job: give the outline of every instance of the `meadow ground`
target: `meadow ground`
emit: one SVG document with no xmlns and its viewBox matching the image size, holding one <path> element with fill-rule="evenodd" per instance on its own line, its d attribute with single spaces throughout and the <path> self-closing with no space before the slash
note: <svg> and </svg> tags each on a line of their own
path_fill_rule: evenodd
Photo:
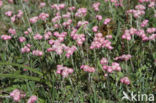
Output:
<svg viewBox="0 0 156 103">
<path fill-rule="evenodd" d="M 155 0 L 0 0 L 0 103 L 82 103 L 155 103 L 156 87 L 156 8 L 156 4 Z"/>
</svg>

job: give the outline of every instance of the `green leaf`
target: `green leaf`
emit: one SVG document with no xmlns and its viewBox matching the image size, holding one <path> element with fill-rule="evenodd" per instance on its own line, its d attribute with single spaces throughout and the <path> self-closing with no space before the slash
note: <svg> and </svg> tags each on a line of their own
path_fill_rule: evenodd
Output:
<svg viewBox="0 0 156 103">
<path fill-rule="evenodd" d="M 23 65 L 14 63 L 4 62 L 0 62 L 0 65 L 10 65 L 20 67 L 28 70 L 38 74 L 41 76 L 43 76 L 43 74 L 42 73 L 38 71 L 33 68 Z"/>
<path fill-rule="evenodd" d="M 40 81 L 40 78 L 36 77 L 28 76 L 24 75 L 10 74 L 0 74 L 0 77 L 3 78 L 11 78 L 24 79 L 35 81 Z"/>
</svg>

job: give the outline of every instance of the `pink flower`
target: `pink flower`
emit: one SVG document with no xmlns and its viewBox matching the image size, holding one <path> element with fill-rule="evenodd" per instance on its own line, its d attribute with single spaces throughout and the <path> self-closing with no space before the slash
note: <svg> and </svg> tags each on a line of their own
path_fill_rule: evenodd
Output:
<svg viewBox="0 0 156 103">
<path fill-rule="evenodd" d="M 69 7 L 68 10 L 70 11 L 74 11 L 75 9 L 75 7 L 73 6 L 71 7 Z"/>
<path fill-rule="evenodd" d="M 18 12 L 17 17 L 20 18 L 23 16 L 23 11 L 22 10 L 18 10 Z"/>
<path fill-rule="evenodd" d="M 38 100 L 37 96 L 34 95 L 32 96 L 28 99 L 27 103 L 34 103 Z"/>
<path fill-rule="evenodd" d="M 141 27 L 143 27 L 147 26 L 148 22 L 148 20 L 144 20 L 141 24 Z"/>
<path fill-rule="evenodd" d="M 92 29 L 93 32 L 97 32 L 98 30 L 98 26 L 94 26 Z"/>
<path fill-rule="evenodd" d="M 54 51 L 54 49 L 52 48 L 48 48 L 47 51 L 48 52 Z"/>
<path fill-rule="evenodd" d="M 149 8 L 153 8 L 155 6 L 155 2 L 150 2 L 150 4 L 148 6 Z"/>
<path fill-rule="evenodd" d="M 40 19 L 45 21 L 49 16 L 49 14 L 45 13 L 40 13 L 39 17 Z"/>
<path fill-rule="evenodd" d="M 46 32 L 44 35 L 45 40 L 48 40 L 52 34 L 51 32 Z"/>
<path fill-rule="evenodd" d="M 77 50 L 76 46 L 72 46 L 71 48 L 69 47 L 65 47 L 66 55 L 67 59 L 68 58 L 72 55 L 73 55 L 73 53 Z"/>
<path fill-rule="evenodd" d="M 0 0 L 0 7 L 2 7 L 3 3 L 4 2 Z"/>
<path fill-rule="evenodd" d="M 11 28 L 7 31 L 13 35 L 17 34 L 16 33 L 16 30 Z"/>
<path fill-rule="evenodd" d="M 19 102 L 21 98 L 20 97 L 20 91 L 17 89 L 16 89 L 10 93 L 11 98 L 12 97 L 14 101 Z"/>
<path fill-rule="evenodd" d="M 126 55 L 124 54 L 121 56 L 117 56 L 119 57 L 114 58 L 114 60 L 123 60 L 128 61 L 131 57 L 131 55 L 130 54 Z"/>
<path fill-rule="evenodd" d="M 108 39 L 112 39 L 112 35 L 106 35 L 107 40 Z"/>
<path fill-rule="evenodd" d="M 82 17 L 86 16 L 87 12 L 87 9 L 85 8 L 79 8 L 75 14 L 76 17 Z"/>
<path fill-rule="evenodd" d="M 37 33 L 37 34 L 34 35 L 36 36 L 32 37 L 36 40 L 40 40 L 44 37 L 43 36 Z"/>
<path fill-rule="evenodd" d="M 115 71 L 121 71 L 121 67 L 120 66 L 117 62 L 113 62 L 112 65 L 112 70 Z"/>
<path fill-rule="evenodd" d="M 120 82 L 124 84 L 129 85 L 130 83 L 130 81 L 128 77 L 124 77 L 120 79 Z"/>
<path fill-rule="evenodd" d="M 62 75 L 64 78 L 68 76 L 68 75 L 73 73 L 75 71 L 71 68 L 69 68 L 62 65 L 57 65 L 57 69 L 56 73 Z"/>
<path fill-rule="evenodd" d="M 15 22 L 16 19 L 16 15 L 15 15 L 11 17 L 11 21 L 14 22 Z"/>
<path fill-rule="evenodd" d="M 92 73 L 95 72 L 95 68 L 93 67 L 91 67 L 87 65 L 81 65 L 81 67 L 80 68 L 84 70 L 86 72 Z"/>
<path fill-rule="evenodd" d="M 4 13 L 6 14 L 5 15 L 9 17 L 13 16 L 12 15 L 12 11 L 8 11 Z"/>
<path fill-rule="evenodd" d="M 144 5 L 137 5 L 136 4 L 135 9 L 141 10 L 145 10 L 146 9 Z"/>
<path fill-rule="evenodd" d="M 95 11 L 99 11 L 100 2 L 97 2 L 93 4 L 92 7 L 93 7 Z"/>
<path fill-rule="evenodd" d="M 77 26 L 79 27 L 83 26 L 85 29 L 88 23 L 88 21 L 78 21 Z"/>
<path fill-rule="evenodd" d="M 8 3 L 13 3 L 15 1 L 12 0 L 8 0 Z"/>
<path fill-rule="evenodd" d="M 40 8 L 42 8 L 46 6 L 46 3 L 45 2 L 41 2 L 40 4 Z"/>
<path fill-rule="evenodd" d="M 110 18 L 106 18 L 104 21 L 104 23 L 105 25 L 109 23 L 111 20 Z"/>
<path fill-rule="evenodd" d="M 22 36 L 23 37 L 19 37 L 19 40 L 22 44 L 22 42 L 26 41 L 26 38 Z"/>
<path fill-rule="evenodd" d="M 37 22 L 38 21 L 38 17 L 36 16 L 31 18 L 30 17 L 30 21 L 29 19 L 30 23 L 32 23 L 33 24 Z"/>
<path fill-rule="evenodd" d="M 8 35 L 1 35 L 1 38 L 4 40 L 10 40 L 12 37 Z"/>
<path fill-rule="evenodd" d="M 22 49 L 21 47 L 21 53 L 29 53 L 30 51 L 30 47 L 26 46 L 25 45 Z"/>
<path fill-rule="evenodd" d="M 100 62 L 103 66 L 104 65 L 108 64 L 108 60 L 106 58 L 102 58 Z"/>
<path fill-rule="evenodd" d="M 125 30 L 124 34 L 122 35 L 122 39 L 132 40 L 131 39 L 131 35 L 129 30 Z"/>
<path fill-rule="evenodd" d="M 100 15 L 96 15 L 96 19 L 100 21 L 102 20 L 102 16 Z"/>
<path fill-rule="evenodd" d="M 147 28 L 146 32 L 148 33 L 152 33 L 156 32 L 156 28 Z"/>
<path fill-rule="evenodd" d="M 23 99 L 26 95 L 19 90 L 17 89 L 13 90 L 10 94 L 10 98 L 11 96 L 15 102 L 19 102 L 22 97 Z"/>
<path fill-rule="evenodd" d="M 38 50 L 33 50 L 32 53 L 32 55 L 37 56 L 42 56 L 43 54 L 43 52 Z"/>
<path fill-rule="evenodd" d="M 110 41 L 105 39 L 102 35 L 102 33 L 96 33 L 93 41 L 91 44 L 90 49 L 97 49 L 102 48 L 106 48 L 110 50 L 114 49 L 113 48 L 111 45 L 111 42 Z"/>
</svg>

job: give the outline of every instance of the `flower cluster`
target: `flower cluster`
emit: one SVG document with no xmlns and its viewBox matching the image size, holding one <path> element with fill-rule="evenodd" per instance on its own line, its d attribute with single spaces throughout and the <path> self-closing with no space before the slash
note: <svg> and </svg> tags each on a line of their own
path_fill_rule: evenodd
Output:
<svg viewBox="0 0 156 103">
<path fill-rule="evenodd" d="M 114 71 L 121 71 L 121 67 L 120 66 L 117 62 L 113 62 L 111 66 L 108 65 L 108 60 L 106 58 L 102 58 L 100 62 L 104 71 L 108 71 L 106 72 L 111 73 Z"/>
<path fill-rule="evenodd" d="M 104 21 L 104 23 L 106 26 L 109 22 L 110 24 L 111 19 L 110 18 L 106 18 Z"/>
<path fill-rule="evenodd" d="M 36 34 L 35 34 L 33 38 L 35 39 L 33 40 L 40 40 L 44 37 L 38 33 Z"/>
<path fill-rule="evenodd" d="M 64 9 L 66 5 L 64 4 L 54 4 L 50 6 L 52 7 L 50 8 L 58 10 L 59 11 L 62 9 Z"/>
<path fill-rule="evenodd" d="M 19 102 L 21 98 L 23 98 L 27 95 L 23 93 L 19 90 L 17 89 L 13 90 L 10 94 L 10 97 L 12 97 L 14 101 Z"/>
<path fill-rule="evenodd" d="M 83 34 L 79 34 L 75 33 L 77 32 L 77 29 L 73 29 L 70 35 L 73 39 L 74 41 L 75 39 L 77 43 L 80 47 L 82 45 L 85 40 L 85 35 Z"/>
<path fill-rule="evenodd" d="M 82 69 L 86 72 L 93 73 L 91 72 L 95 72 L 95 68 L 93 67 L 91 67 L 87 65 L 81 65 L 80 69 Z"/>
<path fill-rule="evenodd" d="M 92 5 L 92 6 L 95 11 L 99 11 L 100 2 L 97 2 Z"/>
<path fill-rule="evenodd" d="M 17 89 L 13 90 L 10 94 L 10 98 L 11 96 L 15 102 L 20 102 L 21 99 L 27 96 L 26 95 L 26 94 L 21 91 Z M 37 96 L 33 95 L 28 99 L 27 103 L 35 103 L 37 100 L 38 99 Z"/>
<path fill-rule="evenodd" d="M 72 54 L 73 56 L 73 53 L 77 50 L 76 46 L 72 46 L 71 48 L 66 46 L 64 49 L 66 52 L 66 57 L 69 58 Z"/>
<path fill-rule="evenodd" d="M 131 55 L 130 54 L 126 55 L 124 54 L 121 56 L 117 56 L 119 57 L 114 58 L 114 60 L 123 60 L 128 61 L 131 57 Z"/>
<path fill-rule="evenodd" d="M 76 17 L 82 17 L 86 16 L 87 12 L 87 9 L 85 8 L 79 8 L 75 14 Z"/>
<path fill-rule="evenodd" d="M 39 18 L 40 19 L 44 21 L 49 17 L 49 14 L 45 13 L 40 13 Z"/>
<path fill-rule="evenodd" d="M 73 73 L 75 71 L 71 68 L 69 68 L 62 65 L 57 65 L 57 69 L 56 73 L 62 75 L 64 78 L 68 76 L 68 75 Z"/>
<path fill-rule="evenodd" d="M 90 49 L 97 49 L 102 48 L 106 48 L 110 50 L 114 49 L 113 48 L 111 45 L 111 42 L 103 37 L 102 33 L 96 33 L 93 41 L 91 44 Z"/>
<path fill-rule="evenodd" d="M 21 53 L 29 53 L 30 51 L 30 45 L 27 45 L 22 48 L 21 49 Z"/>
<path fill-rule="evenodd" d="M 39 50 L 33 50 L 32 53 L 32 55 L 37 56 L 42 56 L 43 54 L 43 52 Z"/>
<path fill-rule="evenodd" d="M 146 9 L 145 6 L 140 4 L 141 5 L 137 5 L 136 4 L 135 9 L 131 9 L 126 12 L 129 14 L 134 14 L 132 15 L 136 18 L 138 18 L 146 13 L 145 12 L 144 10 Z"/>
<path fill-rule="evenodd" d="M 124 77 L 120 79 L 120 82 L 124 84 L 129 85 L 130 83 L 130 81 L 128 77 Z"/>
<path fill-rule="evenodd" d="M 35 103 L 38 99 L 38 97 L 34 95 L 33 95 L 28 99 L 27 103 Z"/>
<path fill-rule="evenodd" d="M 6 40 L 10 40 L 12 37 L 8 35 L 1 35 L 1 39 Z"/>
</svg>

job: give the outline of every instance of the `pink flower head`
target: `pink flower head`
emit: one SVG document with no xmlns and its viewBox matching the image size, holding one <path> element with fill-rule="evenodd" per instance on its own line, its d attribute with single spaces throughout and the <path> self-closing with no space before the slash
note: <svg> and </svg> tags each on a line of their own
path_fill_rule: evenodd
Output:
<svg viewBox="0 0 156 103">
<path fill-rule="evenodd" d="M 22 44 L 22 42 L 26 41 L 26 38 L 22 36 L 20 38 L 19 36 L 19 40 Z"/>
<path fill-rule="evenodd" d="M 105 25 L 109 23 L 111 20 L 110 18 L 106 18 L 104 21 L 104 23 Z"/>
<path fill-rule="evenodd" d="M 4 40 L 10 40 L 12 37 L 8 35 L 1 35 L 1 38 Z"/>
<path fill-rule="evenodd" d="M 76 17 L 82 17 L 86 16 L 87 12 L 87 9 L 85 8 L 79 8 L 75 14 Z"/>
<path fill-rule="evenodd" d="M 40 4 L 40 8 L 42 8 L 46 6 L 46 3 L 45 2 L 41 2 Z"/>
<path fill-rule="evenodd" d="M 152 33 L 156 32 L 156 28 L 147 28 L 146 32 L 148 33 Z"/>
<path fill-rule="evenodd" d="M 99 11 L 100 2 L 97 2 L 93 4 L 92 7 L 93 7 L 95 11 Z"/>
<path fill-rule="evenodd" d="M 52 34 L 51 32 L 46 32 L 44 35 L 45 40 L 48 40 Z"/>
<path fill-rule="evenodd" d="M 3 3 L 4 2 L 0 0 L 0 7 L 2 7 Z"/>
<path fill-rule="evenodd" d="M 36 40 L 40 40 L 44 37 L 43 36 L 37 33 L 36 35 L 35 33 L 34 39 Z"/>
<path fill-rule="evenodd" d="M 113 62 L 112 65 L 112 70 L 115 71 L 121 71 L 121 67 L 120 66 L 117 62 Z"/>
<path fill-rule="evenodd" d="M 98 30 L 98 26 L 94 26 L 92 29 L 93 32 L 97 32 Z"/>
<path fill-rule="evenodd" d="M 69 7 L 68 10 L 70 11 L 74 11 L 76 9 L 73 5 L 72 7 Z"/>
<path fill-rule="evenodd" d="M 26 46 L 25 45 L 22 49 L 21 47 L 21 53 L 29 53 L 30 51 L 30 47 Z"/>
<path fill-rule="evenodd" d="M 13 99 L 14 101 L 19 102 L 20 100 L 20 91 L 17 89 L 13 90 L 10 94 L 10 95 Z"/>
<path fill-rule="evenodd" d="M 28 99 L 27 103 L 34 103 L 38 100 L 37 96 L 34 95 L 32 96 Z"/>
<path fill-rule="evenodd" d="M 13 90 L 10 94 L 10 98 L 11 96 L 15 102 L 19 102 L 22 97 L 23 99 L 26 95 L 19 90 L 17 89 Z"/>
<path fill-rule="evenodd" d="M 95 72 L 95 68 L 93 67 L 91 67 L 87 65 L 81 65 L 81 67 L 80 68 L 84 70 L 86 72 L 92 73 Z"/>
<path fill-rule="evenodd" d="M 17 17 L 20 18 L 23 16 L 23 11 L 22 10 L 18 10 L 18 12 Z"/>
<path fill-rule="evenodd" d="M 34 16 L 36 17 L 33 17 L 29 19 L 30 23 L 34 24 L 35 23 L 37 22 L 39 18 L 37 17 L 39 16 Z"/>
<path fill-rule="evenodd" d="M 16 15 L 15 15 L 11 17 L 11 21 L 14 22 L 15 22 L 16 19 Z"/>
<path fill-rule="evenodd" d="M 147 6 L 150 8 L 152 8 L 156 5 L 154 1 L 153 2 L 149 2 L 151 3 Z"/>
<path fill-rule="evenodd" d="M 12 11 L 8 11 L 4 13 L 6 14 L 5 15 L 9 17 L 13 16 L 12 15 Z"/>
<path fill-rule="evenodd" d="M 147 26 L 148 22 L 148 20 L 144 20 L 141 24 L 141 27 L 143 27 Z"/>
<path fill-rule="evenodd" d="M 7 31 L 13 35 L 17 34 L 16 33 L 16 30 L 11 28 Z"/>
<path fill-rule="evenodd" d="M 124 77 L 120 79 L 120 82 L 124 84 L 129 85 L 130 83 L 130 81 L 128 77 Z"/>
<path fill-rule="evenodd" d="M 130 54 L 126 55 L 124 54 L 121 56 L 117 56 L 119 57 L 114 58 L 114 60 L 123 60 L 128 61 L 131 57 L 131 55 Z"/>
<path fill-rule="evenodd" d="M 43 54 L 43 52 L 38 50 L 33 50 L 32 53 L 32 55 L 37 56 L 42 56 Z"/>
<path fill-rule="evenodd" d="M 8 0 L 8 3 L 13 3 L 15 1 L 12 0 Z"/>
<path fill-rule="evenodd" d="M 100 15 L 96 15 L 96 19 L 100 21 L 102 20 L 102 16 Z"/>
<path fill-rule="evenodd" d="M 146 9 L 144 5 L 137 5 L 136 4 L 135 9 L 141 10 L 145 10 Z"/>
<path fill-rule="evenodd" d="M 100 62 L 102 64 L 100 65 L 104 65 L 108 64 L 108 62 L 107 58 L 102 58 Z"/>
<path fill-rule="evenodd" d="M 49 14 L 45 13 L 40 13 L 39 17 L 40 19 L 45 21 L 49 16 Z"/>
<path fill-rule="evenodd" d="M 64 78 L 68 76 L 68 75 L 73 73 L 75 71 L 71 68 L 69 68 L 62 65 L 57 65 L 57 69 L 56 73 L 62 75 Z"/>
<path fill-rule="evenodd" d="M 72 55 L 73 55 L 73 53 L 77 50 L 76 46 L 72 46 L 71 48 L 69 47 L 65 47 L 66 55 L 67 59 L 68 58 Z"/>
</svg>

